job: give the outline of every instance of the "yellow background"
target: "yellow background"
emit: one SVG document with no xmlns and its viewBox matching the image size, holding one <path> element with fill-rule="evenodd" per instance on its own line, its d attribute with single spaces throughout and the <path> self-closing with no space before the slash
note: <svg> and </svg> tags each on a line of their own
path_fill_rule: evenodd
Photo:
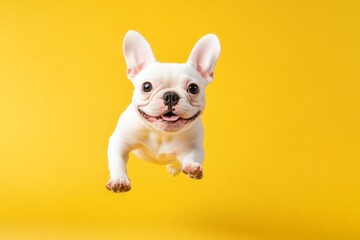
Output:
<svg viewBox="0 0 360 240">
<path fill-rule="evenodd" d="M 356 1 L 138 1 L 19 1 L 1 0 L 0 8 L 0 239 L 360 239 L 360 145 L 359 82 L 360 4 Z M 223 50 L 215 70 L 215 81 L 207 88 L 207 107 L 203 117 L 205 128 L 205 148 L 204 179 L 196 182 L 182 174 L 175 178 L 169 175 L 165 167 L 147 163 L 131 156 L 128 167 L 133 189 L 127 194 L 112 194 L 104 188 L 108 178 L 106 151 L 108 139 L 116 124 L 119 115 L 130 102 L 133 87 L 126 77 L 125 62 L 121 51 L 123 36 L 130 28 L 141 32 L 150 43 L 158 60 L 164 62 L 185 62 L 196 41 L 205 34 L 212 32 L 219 36 Z"/>
</svg>

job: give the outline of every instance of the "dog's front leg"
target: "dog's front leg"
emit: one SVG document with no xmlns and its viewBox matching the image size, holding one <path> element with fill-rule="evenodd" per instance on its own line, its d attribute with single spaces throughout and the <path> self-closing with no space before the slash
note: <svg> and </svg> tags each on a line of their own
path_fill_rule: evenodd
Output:
<svg viewBox="0 0 360 240">
<path fill-rule="evenodd" d="M 110 179 L 106 185 L 107 189 L 114 192 L 125 192 L 131 189 L 130 181 L 127 175 L 126 164 L 128 160 L 130 150 L 124 142 L 118 137 L 112 136 L 109 141 L 108 150 L 108 162 L 110 173 Z"/>
<path fill-rule="evenodd" d="M 203 176 L 203 172 L 202 165 L 204 158 L 204 152 L 203 148 L 199 147 L 200 148 L 195 148 L 188 151 L 186 151 L 182 153 L 177 156 L 182 165 L 182 171 L 190 177 L 196 179 L 201 179 Z"/>
</svg>

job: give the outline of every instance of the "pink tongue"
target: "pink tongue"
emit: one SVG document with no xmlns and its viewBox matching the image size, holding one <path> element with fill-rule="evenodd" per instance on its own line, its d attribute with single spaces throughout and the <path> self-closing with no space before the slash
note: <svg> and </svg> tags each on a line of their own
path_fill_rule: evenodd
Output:
<svg viewBox="0 0 360 240">
<path fill-rule="evenodd" d="M 176 115 L 168 116 L 163 115 L 161 116 L 163 120 L 168 121 L 177 121 L 179 118 L 180 117 Z"/>
</svg>

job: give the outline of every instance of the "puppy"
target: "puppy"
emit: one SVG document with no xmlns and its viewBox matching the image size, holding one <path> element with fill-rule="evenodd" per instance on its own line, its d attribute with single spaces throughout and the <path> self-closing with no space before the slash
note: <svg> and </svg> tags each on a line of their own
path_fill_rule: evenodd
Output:
<svg viewBox="0 0 360 240">
<path fill-rule="evenodd" d="M 135 87 L 131 103 L 119 118 L 116 128 L 109 140 L 108 151 L 108 161 L 110 173 L 110 179 L 105 187 L 109 190 L 115 192 L 125 192 L 131 189 L 130 181 L 127 174 L 126 165 L 131 151 L 141 159 L 154 163 L 165 164 L 171 175 L 177 175 L 182 171 L 190 177 L 196 179 L 201 179 L 203 175 L 202 163 L 204 159 L 203 138 L 203 126 L 200 118 L 205 106 L 205 88 L 213 79 L 213 72 L 220 53 L 220 44 L 216 35 L 212 34 L 206 35 L 199 40 L 193 48 L 187 63 L 160 63 L 156 61 L 149 43 L 137 31 L 128 31 L 124 38 L 123 49 L 127 67 L 127 75 Z"/>
</svg>

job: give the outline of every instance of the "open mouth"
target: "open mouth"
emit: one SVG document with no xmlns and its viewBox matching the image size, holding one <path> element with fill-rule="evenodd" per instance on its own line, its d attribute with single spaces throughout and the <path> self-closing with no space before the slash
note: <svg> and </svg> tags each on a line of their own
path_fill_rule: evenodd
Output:
<svg viewBox="0 0 360 240">
<path fill-rule="evenodd" d="M 179 122 L 183 123 L 187 123 L 192 121 L 196 119 L 200 114 L 200 111 L 191 117 L 186 119 L 184 118 L 182 118 L 171 111 L 169 111 L 162 115 L 156 117 L 148 115 L 144 112 L 142 110 L 138 109 L 139 113 L 147 120 L 150 122 L 159 122 L 157 121 L 163 122 L 170 123 L 170 124 Z"/>
</svg>

